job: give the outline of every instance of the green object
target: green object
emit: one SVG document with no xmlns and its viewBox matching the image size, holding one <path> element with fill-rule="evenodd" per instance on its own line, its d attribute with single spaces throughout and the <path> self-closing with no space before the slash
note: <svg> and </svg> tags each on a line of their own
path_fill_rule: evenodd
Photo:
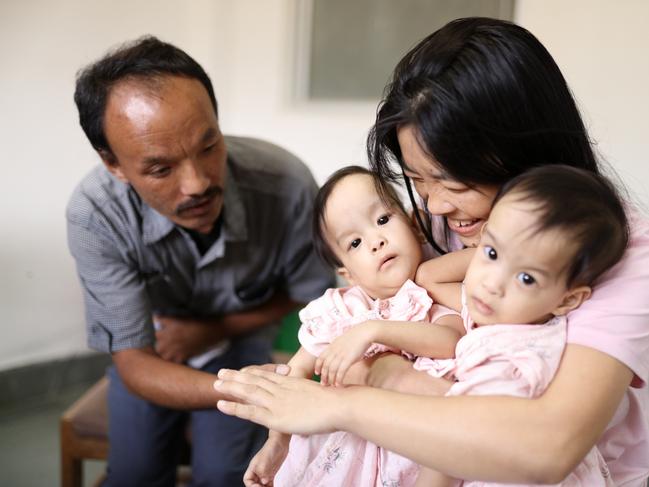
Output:
<svg viewBox="0 0 649 487">
<path fill-rule="evenodd" d="M 274 344 L 274 349 L 276 350 L 293 354 L 299 349 L 300 345 L 298 339 L 298 332 L 300 325 L 300 321 L 298 315 L 298 310 L 295 310 L 284 317 Z"/>
</svg>

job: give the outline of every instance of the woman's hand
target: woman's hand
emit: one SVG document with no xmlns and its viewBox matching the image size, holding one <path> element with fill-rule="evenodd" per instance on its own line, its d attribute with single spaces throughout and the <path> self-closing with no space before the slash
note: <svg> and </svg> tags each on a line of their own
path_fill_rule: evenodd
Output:
<svg viewBox="0 0 649 487">
<path fill-rule="evenodd" d="M 345 389 L 325 387 L 311 380 L 300 378 L 283 376 L 257 368 L 249 368 L 245 372 L 226 369 L 221 369 L 218 374 L 219 379 L 214 383 L 214 388 L 219 392 L 236 398 L 239 402 L 220 400 L 217 404 L 218 409 L 224 413 L 260 424 L 270 429 L 285 433 L 307 434 L 322 433 L 334 431 L 345 413 L 342 399 Z"/>
<path fill-rule="evenodd" d="M 315 365 L 315 374 L 320 375 L 321 385 L 331 385 L 342 386 L 346 374 L 351 365 L 361 360 L 369 347 L 375 340 L 375 334 L 377 323 L 373 321 L 367 321 L 367 322 L 359 324 L 349 329 L 343 334 L 332 341 L 328 347 L 323 351 L 317 359 Z"/>
</svg>

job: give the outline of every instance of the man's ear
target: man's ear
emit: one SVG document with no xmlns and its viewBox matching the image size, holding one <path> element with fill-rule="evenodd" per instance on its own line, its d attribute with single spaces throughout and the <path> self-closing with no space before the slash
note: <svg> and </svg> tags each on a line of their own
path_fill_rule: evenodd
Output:
<svg viewBox="0 0 649 487">
<path fill-rule="evenodd" d="M 589 298 L 592 292 L 591 288 L 588 286 L 579 286 L 581 287 L 574 288 L 567 291 L 559 305 L 552 312 L 553 315 L 558 316 L 564 315 L 580 306 L 583 302 Z"/>
<path fill-rule="evenodd" d="M 113 153 L 104 149 L 100 149 L 97 151 L 102 161 L 110 173 L 114 176 L 121 181 L 125 183 L 129 183 L 128 179 L 127 179 L 118 163 L 117 159 Z"/>
<path fill-rule="evenodd" d="M 348 284 L 352 286 L 356 285 L 355 281 L 351 275 L 351 273 L 344 267 L 338 267 L 336 271 L 337 274 L 346 280 Z"/>
</svg>

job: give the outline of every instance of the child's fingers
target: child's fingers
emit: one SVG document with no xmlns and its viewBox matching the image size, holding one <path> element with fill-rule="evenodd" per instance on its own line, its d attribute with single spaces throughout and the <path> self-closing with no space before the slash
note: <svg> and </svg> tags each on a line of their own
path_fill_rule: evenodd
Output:
<svg viewBox="0 0 649 487">
<path fill-rule="evenodd" d="M 332 362 L 328 369 L 328 384 L 331 385 L 335 385 L 335 383 L 336 375 L 340 365 L 341 359 L 339 356 L 335 356 L 334 358 L 333 356 Z"/>
<path fill-rule="evenodd" d="M 326 355 L 326 351 L 316 358 L 316 360 L 314 368 L 314 373 L 317 375 L 321 375 L 321 371 L 324 361 L 325 353 Z"/>
<path fill-rule="evenodd" d="M 341 364 L 338 369 L 335 378 L 335 385 L 338 386 L 344 385 L 343 384 L 344 377 L 351 364 L 351 362 L 346 360 L 341 363 Z"/>
<path fill-rule="evenodd" d="M 325 356 L 321 362 L 319 372 L 317 372 L 320 377 L 320 381 L 322 385 L 327 385 L 328 362 L 327 357 L 326 356 Z"/>
</svg>

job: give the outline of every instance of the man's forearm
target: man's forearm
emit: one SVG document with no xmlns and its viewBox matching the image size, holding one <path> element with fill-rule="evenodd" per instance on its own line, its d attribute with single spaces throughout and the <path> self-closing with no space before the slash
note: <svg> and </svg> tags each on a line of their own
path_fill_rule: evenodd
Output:
<svg viewBox="0 0 649 487">
<path fill-rule="evenodd" d="M 122 380 L 131 392 L 149 401 L 159 405 L 176 409 L 194 409 L 213 408 L 218 400 L 225 398 L 213 389 L 212 385 L 216 377 L 212 374 L 204 372 L 163 360 L 150 348 L 143 349 L 130 349 L 113 353 L 113 361 Z"/>
<path fill-rule="evenodd" d="M 285 293 L 275 293 L 271 300 L 257 307 L 244 311 L 236 313 L 232 313 L 222 316 L 219 320 L 223 331 L 226 336 L 234 336 L 247 333 L 266 325 L 270 322 L 280 320 L 288 313 L 303 305 L 292 300 Z"/>
</svg>

